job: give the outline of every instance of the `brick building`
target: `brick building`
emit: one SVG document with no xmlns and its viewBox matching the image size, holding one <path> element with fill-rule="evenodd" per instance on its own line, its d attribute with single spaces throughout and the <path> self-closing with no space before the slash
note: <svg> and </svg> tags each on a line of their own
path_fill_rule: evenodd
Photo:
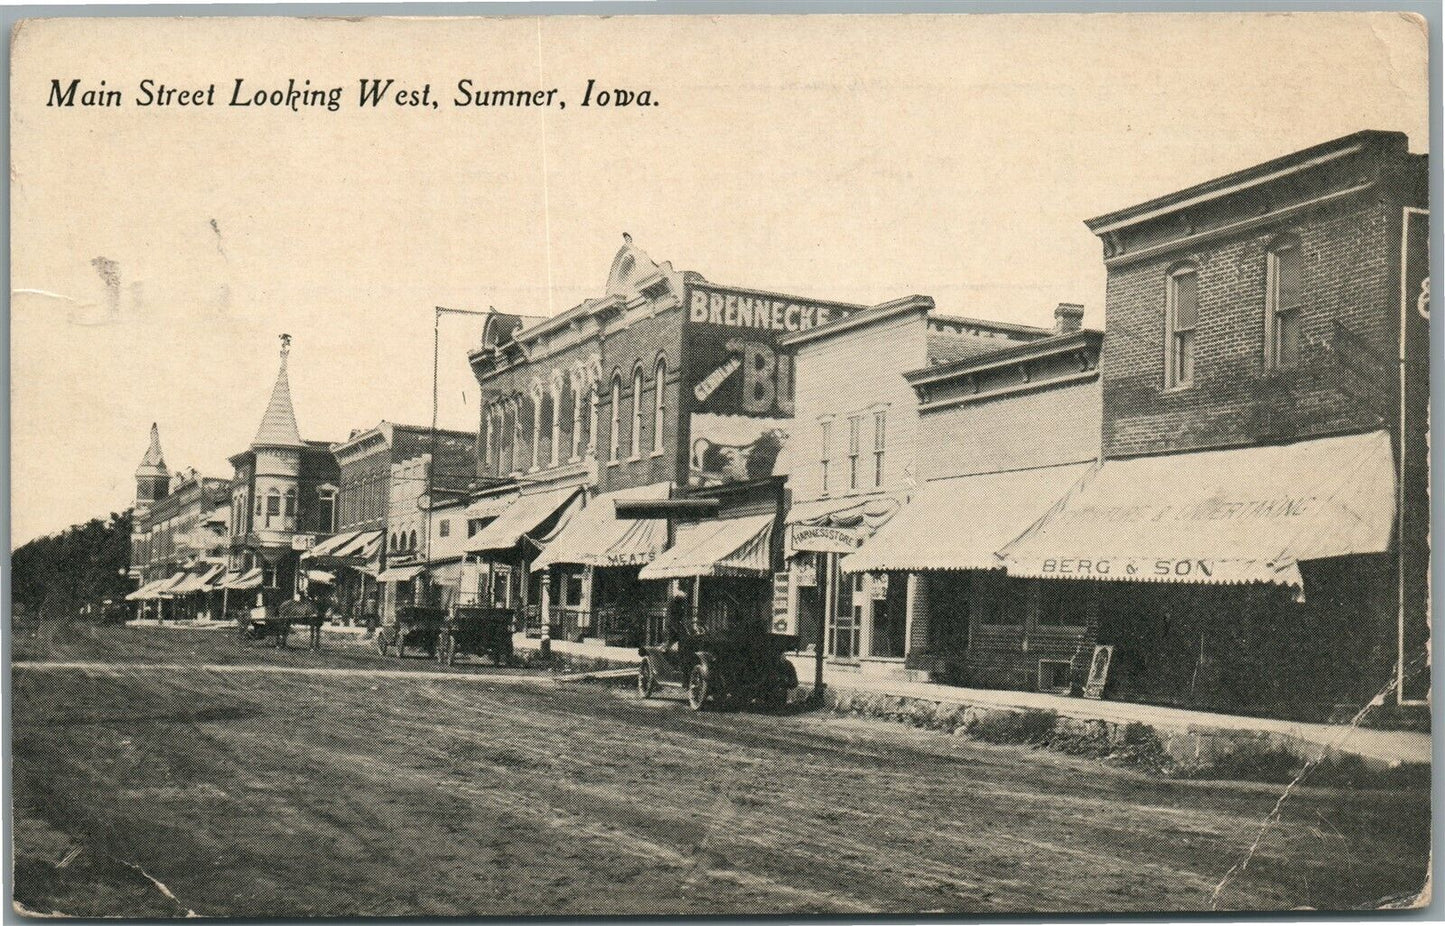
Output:
<svg viewBox="0 0 1445 926">
<path fill-rule="evenodd" d="M 308 569 L 327 571 L 335 577 L 334 615 L 344 623 L 381 619 L 388 594 L 376 580 L 391 560 L 426 560 L 424 512 L 418 503 L 424 496 L 433 449 L 440 462 L 431 476 L 434 496 L 465 495 L 476 474 L 476 434 L 416 426 L 383 421 L 373 428 L 353 431 L 346 440 L 331 447 L 338 466 L 335 534 L 302 555 Z"/>
<path fill-rule="evenodd" d="M 478 472 L 482 481 L 519 496 L 473 537 L 468 550 L 510 577 L 517 605 L 525 607 L 536 632 L 633 640 L 659 621 L 667 585 L 644 580 L 647 569 L 673 534 L 666 579 L 690 582 L 699 621 L 765 620 L 782 500 L 774 468 L 792 411 L 792 365 L 777 345 L 782 334 L 817 326 L 862 306 L 719 286 L 651 259 L 628 239 L 612 261 L 604 294 L 545 320 L 495 316 L 470 360 L 483 394 Z M 693 562 L 685 553 L 701 536 L 696 525 L 676 524 L 671 530 L 656 517 L 630 521 L 608 516 L 619 502 L 661 501 L 690 492 L 709 492 L 726 500 L 708 549 L 740 554 L 729 562 Z M 736 486 L 754 486 L 772 501 L 773 519 L 761 519 L 757 492 Z M 700 577 L 714 579 L 711 604 L 701 590 Z"/>
<path fill-rule="evenodd" d="M 1423 692 L 1428 512 L 1425 413 L 1428 401 L 1427 162 L 1397 133 L 1360 132 L 1088 221 L 1102 242 L 1108 275 L 1102 372 L 1102 463 L 1042 521 L 1003 551 L 1011 575 L 1047 578 L 1090 619 L 1088 631 L 1104 647 L 1111 696 L 1317 717 L 1359 708 L 1404 664 L 1413 671 L 1404 687 Z"/>
<path fill-rule="evenodd" d="M 914 612 L 924 600 L 915 578 L 901 572 L 892 583 L 883 574 L 841 573 L 838 563 L 888 524 L 920 486 L 920 469 L 939 464 L 925 447 L 934 442 L 933 428 L 922 419 L 910 378 L 917 371 L 936 371 L 1049 338 L 1050 329 L 941 315 L 928 297 L 911 296 L 784 337 L 781 344 L 792 353 L 795 373 L 795 412 L 784 455 L 790 503 L 786 519 L 787 595 L 779 588 L 775 630 L 797 633 L 804 648 L 815 652 L 820 642 L 829 661 L 875 674 L 901 674 L 909 652 L 908 629 L 923 623 Z"/>
<path fill-rule="evenodd" d="M 227 544 L 229 480 L 204 476 L 191 469 L 172 474 L 166 465 L 160 445 L 158 427 L 153 422 L 149 447 L 136 473 L 137 491 L 133 509 L 131 555 L 129 575 L 140 584 L 126 599 L 136 604 L 136 615 L 188 618 L 209 612 L 212 603 L 207 596 L 222 574 Z"/>
</svg>

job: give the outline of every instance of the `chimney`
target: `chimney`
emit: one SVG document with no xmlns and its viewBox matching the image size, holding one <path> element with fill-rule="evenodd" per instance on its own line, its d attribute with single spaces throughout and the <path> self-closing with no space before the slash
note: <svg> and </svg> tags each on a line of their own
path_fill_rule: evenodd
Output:
<svg viewBox="0 0 1445 926">
<path fill-rule="evenodd" d="M 1081 330 L 1084 311 L 1084 306 L 1079 304 L 1065 303 L 1059 303 L 1054 311 L 1055 323 L 1054 329 L 1056 334 L 1066 334 Z"/>
</svg>

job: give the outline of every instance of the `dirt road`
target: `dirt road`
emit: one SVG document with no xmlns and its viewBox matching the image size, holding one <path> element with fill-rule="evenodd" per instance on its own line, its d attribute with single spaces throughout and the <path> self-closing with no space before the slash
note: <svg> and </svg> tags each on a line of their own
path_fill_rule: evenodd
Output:
<svg viewBox="0 0 1445 926">
<path fill-rule="evenodd" d="M 629 692 L 597 686 L 485 678 L 378 677 L 363 671 L 225 672 L 204 669 L 207 642 L 176 641 L 189 658 L 156 659 L 167 643 L 130 665 L 13 671 L 17 900 L 30 909 L 78 914 L 285 916 L 378 915 L 1154 910 L 1207 909 L 1219 878 L 1247 855 L 1281 790 L 1272 786 L 1161 780 L 1089 760 L 827 715 L 690 714 L 678 700 L 640 702 Z M 1225 908 L 1351 907 L 1414 890 L 1422 883 L 1429 837 L 1428 793 L 1303 789 L 1287 800 L 1281 820 L 1220 898 Z M 18 657 L 93 662 L 94 645 L 24 649 Z"/>
</svg>

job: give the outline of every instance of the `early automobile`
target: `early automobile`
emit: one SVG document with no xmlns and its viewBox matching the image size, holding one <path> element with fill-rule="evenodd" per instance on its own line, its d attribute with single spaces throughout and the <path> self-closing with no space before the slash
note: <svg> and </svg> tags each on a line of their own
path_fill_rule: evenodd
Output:
<svg viewBox="0 0 1445 926">
<path fill-rule="evenodd" d="M 443 608 L 416 606 L 403 606 L 398 608 L 395 623 L 387 624 L 377 631 L 375 642 L 379 653 L 384 656 L 394 647 L 396 658 L 403 658 L 407 648 L 424 649 L 429 658 L 436 655 L 443 627 L 446 621 L 446 612 Z"/>
<path fill-rule="evenodd" d="M 452 665 L 457 655 L 491 656 L 498 667 L 513 655 L 512 633 L 515 616 L 510 609 L 487 606 L 457 606 L 447 618 L 442 628 L 437 654 L 438 660 L 448 666 Z"/>
<path fill-rule="evenodd" d="M 700 711 L 712 705 L 733 706 L 756 704 L 777 710 L 787 703 L 790 691 L 798 685 L 796 670 L 785 654 L 797 646 L 797 637 L 788 635 L 747 633 L 743 634 L 707 634 L 686 636 L 674 646 L 647 646 L 639 648 L 638 691 L 643 698 L 651 697 L 661 686 L 684 688 L 691 709 Z"/>
</svg>

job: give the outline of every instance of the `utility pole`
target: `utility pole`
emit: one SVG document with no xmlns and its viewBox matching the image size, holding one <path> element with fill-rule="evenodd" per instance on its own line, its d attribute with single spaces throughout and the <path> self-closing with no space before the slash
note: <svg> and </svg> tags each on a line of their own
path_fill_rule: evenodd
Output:
<svg viewBox="0 0 1445 926">
<path fill-rule="evenodd" d="M 433 369 L 432 398 L 432 415 L 429 439 L 429 459 L 426 469 L 426 508 L 424 520 L 425 538 L 424 554 L 427 563 L 431 563 L 432 510 L 434 503 L 434 472 L 437 464 L 439 399 L 439 338 L 440 322 L 443 315 L 455 315 L 483 317 L 493 314 L 494 310 L 477 311 L 434 306 Z"/>
</svg>

